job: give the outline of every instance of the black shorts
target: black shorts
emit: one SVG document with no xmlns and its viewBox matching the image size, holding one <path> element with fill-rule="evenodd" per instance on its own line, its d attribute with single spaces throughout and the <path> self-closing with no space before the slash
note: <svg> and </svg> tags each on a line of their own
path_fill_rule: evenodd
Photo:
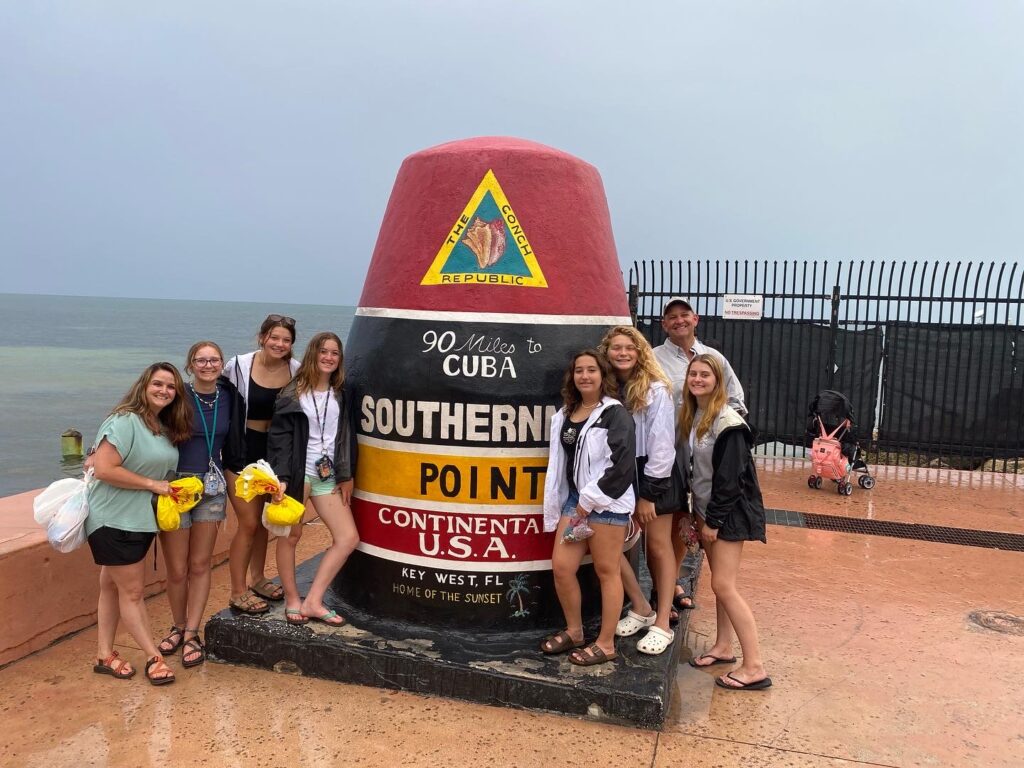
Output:
<svg viewBox="0 0 1024 768">
<path fill-rule="evenodd" d="M 246 428 L 245 433 L 245 457 L 244 462 L 246 466 L 259 460 L 265 460 L 267 457 L 268 433 L 254 430 Z"/>
<path fill-rule="evenodd" d="M 144 559 L 156 535 L 156 532 L 134 532 L 108 527 L 101 527 L 88 536 L 88 543 L 93 555 L 94 562 L 98 565 L 113 566 L 131 565 L 139 562 Z"/>
</svg>

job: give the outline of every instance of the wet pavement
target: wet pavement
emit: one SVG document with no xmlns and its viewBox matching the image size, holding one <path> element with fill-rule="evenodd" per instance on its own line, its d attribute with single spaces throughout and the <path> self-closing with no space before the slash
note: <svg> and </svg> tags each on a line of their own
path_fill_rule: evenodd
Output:
<svg viewBox="0 0 1024 768">
<path fill-rule="evenodd" d="M 174 659 L 179 682 L 161 689 L 148 686 L 140 674 L 128 682 L 91 674 L 95 629 L 87 630 L 0 670 L 0 764 L 15 766 L 284 766 L 288 765 L 579 766 L 1017 766 L 1024 765 L 1024 635 L 992 631 L 970 621 L 971 612 L 986 610 L 1024 617 L 1024 553 L 772 525 L 768 545 L 747 545 L 740 584 L 758 619 L 763 650 L 775 687 L 765 692 L 733 692 L 715 688 L 711 674 L 680 664 L 672 710 L 662 733 L 212 663 L 187 671 Z M 885 470 L 871 492 L 855 488 L 852 497 L 807 488 L 803 462 L 769 460 L 759 464 L 767 505 L 776 509 L 1017 533 L 1024 532 L 1024 485 L 1017 477 L 938 470 Z M 713 599 L 705 570 L 686 639 L 690 652 L 699 653 L 711 645 L 714 626 Z M 323 526 L 313 525 L 302 540 L 300 555 L 312 556 L 326 539 Z M 166 601 L 160 595 L 148 602 L 155 629 L 170 624 Z M 211 606 L 227 602 L 227 568 L 217 568 Z M 119 650 L 140 665 L 142 653 L 122 634 Z"/>
</svg>

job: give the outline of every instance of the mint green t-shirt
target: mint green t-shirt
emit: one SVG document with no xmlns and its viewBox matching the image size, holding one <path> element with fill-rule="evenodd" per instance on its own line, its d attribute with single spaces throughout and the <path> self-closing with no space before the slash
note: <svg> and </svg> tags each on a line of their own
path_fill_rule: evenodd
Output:
<svg viewBox="0 0 1024 768">
<path fill-rule="evenodd" d="M 100 426 L 95 443 L 98 447 L 104 438 L 117 450 L 122 459 L 121 466 L 141 476 L 156 480 L 172 479 L 178 460 L 178 449 L 163 435 L 155 435 L 136 413 L 110 415 Z M 86 522 L 86 534 L 90 535 L 102 526 L 135 532 L 154 532 L 158 530 L 152 504 L 153 495 L 150 491 L 119 488 L 96 479 L 89 488 L 89 513 Z"/>
</svg>

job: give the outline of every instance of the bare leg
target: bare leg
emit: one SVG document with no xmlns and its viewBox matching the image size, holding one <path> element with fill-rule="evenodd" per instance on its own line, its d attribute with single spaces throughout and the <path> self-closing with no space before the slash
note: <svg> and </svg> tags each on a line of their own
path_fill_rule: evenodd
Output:
<svg viewBox="0 0 1024 768">
<path fill-rule="evenodd" d="M 151 630 L 144 598 L 144 561 L 123 566 L 105 566 L 117 589 L 120 616 L 127 630 L 148 658 L 162 657 L 151 635 Z M 173 673 L 167 668 L 162 669 L 158 664 L 151 673 L 158 677 L 173 677 Z"/>
<path fill-rule="evenodd" d="M 337 492 L 312 498 L 312 504 L 318 515 L 331 532 L 332 544 L 324 553 L 301 609 L 305 616 L 318 616 L 329 612 L 323 603 L 323 597 L 332 582 L 358 544 L 359 538 L 351 509 L 343 503 L 341 496 Z"/>
<path fill-rule="evenodd" d="M 722 607 L 730 624 L 729 633 L 734 629 L 739 640 L 743 656 L 742 665 L 731 673 L 733 677 L 744 682 L 757 681 L 767 676 L 760 649 L 756 624 L 752 611 L 737 589 L 736 583 L 744 543 L 719 540 L 710 545 L 712 564 L 712 588 L 716 596 L 716 603 Z"/>
<path fill-rule="evenodd" d="M 685 590 L 674 582 L 679 577 L 688 548 L 688 544 L 680 531 L 680 525 L 689 520 L 689 514 L 680 510 L 672 515 L 673 523 L 671 533 L 672 546 L 676 562 L 673 591 L 674 595 L 685 596 Z M 687 606 L 693 607 L 692 596 L 684 598 Z"/>
<path fill-rule="evenodd" d="M 620 577 L 625 597 L 630 602 L 632 611 L 641 616 L 647 616 L 652 612 L 653 608 L 641 589 L 636 574 L 624 553 L 620 557 Z"/>
<path fill-rule="evenodd" d="M 587 541 L 593 558 L 594 568 L 600 582 L 602 613 L 601 629 L 595 642 L 608 656 L 615 652 L 614 633 L 619 617 L 623 600 L 623 588 L 620 575 L 620 563 L 623 543 L 625 538 L 625 527 L 593 522 L 594 535 Z"/>
<path fill-rule="evenodd" d="M 303 529 L 302 520 L 298 524 L 291 527 L 288 536 L 278 536 L 276 544 L 277 567 L 284 593 L 285 609 L 293 611 L 301 609 L 302 599 L 298 591 L 295 571 L 296 561 L 296 547 L 302 535 Z M 303 501 L 308 501 L 310 484 L 304 484 Z"/>
<path fill-rule="evenodd" d="M 180 529 L 173 531 L 163 531 L 159 533 L 159 545 L 163 552 L 167 578 L 166 592 L 172 615 L 172 627 L 184 629 L 187 625 L 187 605 L 189 585 L 189 576 L 188 565 L 190 542 L 190 529 Z M 160 653 L 170 653 L 174 650 L 170 647 L 176 639 L 179 645 L 182 639 L 173 633 L 167 638 L 174 638 L 160 643 Z"/>
<path fill-rule="evenodd" d="M 678 570 L 671 539 L 673 524 L 673 515 L 661 515 L 646 525 L 646 547 L 647 561 L 658 596 L 657 619 L 654 626 L 668 632 Z"/>
<path fill-rule="evenodd" d="M 184 627 L 194 629 L 200 628 L 208 601 L 211 583 L 211 561 L 216 540 L 218 524 L 214 522 L 194 522 L 191 528 L 188 567 L 188 584 L 187 617 Z M 193 636 L 198 633 L 188 632 L 185 637 Z"/>
<path fill-rule="evenodd" d="M 97 657 L 102 660 L 109 657 L 113 650 L 113 645 L 120 614 L 118 603 L 118 594 L 116 585 L 111 577 L 107 566 L 101 566 L 99 577 L 100 592 L 98 602 L 97 627 Z"/>
<path fill-rule="evenodd" d="M 262 510 L 266 497 L 261 496 L 251 501 L 246 501 L 236 496 L 234 491 L 237 475 L 227 471 L 229 497 L 237 519 L 237 529 L 229 550 L 229 569 L 231 585 L 231 598 L 236 599 L 248 591 L 247 573 L 253 553 L 254 542 L 260 529 L 265 532 L 261 522 Z M 263 556 L 265 560 L 266 539 L 264 535 L 264 551 Z M 260 599 L 259 603 L 265 607 L 266 603 Z"/>
<path fill-rule="evenodd" d="M 566 543 L 561 538 L 571 518 L 562 515 L 559 521 L 555 536 L 555 542 L 552 553 L 552 568 L 557 595 L 566 621 L 566 631 L 576 643 L 584 640 L 581 610 L 581 592 L 577 576 L 579 566 L 587 550 L 587 542 Z M 612 630 L 622 606 L 621 596 L 615 610 L 615 617 L 612 624 Z"/>
<path fill-rule="evenodd" d="M 253 534 L 249 569 L 250 583 L 255 584 L 265 579 L 266 560 L 269 538 L 269 531 L 260 523 Z M 262 516 L 262 503 L 260 503 L 260 517 Z"/>
</svg>

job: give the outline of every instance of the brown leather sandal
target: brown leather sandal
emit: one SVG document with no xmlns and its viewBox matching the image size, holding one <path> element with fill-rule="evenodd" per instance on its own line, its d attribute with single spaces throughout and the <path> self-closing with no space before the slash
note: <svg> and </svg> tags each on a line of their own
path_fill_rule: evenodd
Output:
<svg viewBox="0 0 1024 768">
<path fill-rule="evenodd" d="M 187 668 L 198 666 L 206 661 L 206 656 L 205 647 L 199 635 L 199 628 L 194 629 L 186 629 L 185 633 L 193 633 L 194 636 L 184 641 L 182 652 L 182 667 Z M 195 657 L 188 660 L 187 656 Z"/>
<path fill-rule="evenodd" d="M 561 631 L 549 636 L 541 643 L 540 650 L 547 655 L 551 655 L 560 654 L 581 647 L 585 645 L 585 640 L 575 641 L 566 629 Z"/>
<path fill-rule="evenodd" d="M 595 643 L 586 648 L 574 650 L 569 656 L 569 661 L 578 666 L 594 666 L 613 661 L 618 658 L 618 653 L 607 654 Z"/>
</svg>

